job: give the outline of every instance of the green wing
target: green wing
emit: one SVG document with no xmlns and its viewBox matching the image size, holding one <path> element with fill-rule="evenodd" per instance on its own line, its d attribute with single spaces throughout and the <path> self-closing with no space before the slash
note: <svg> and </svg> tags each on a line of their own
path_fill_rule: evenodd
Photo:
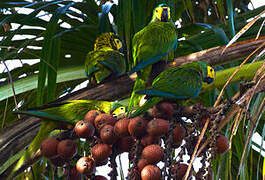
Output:
<svg viewBox="0 0 265 180">
<path fill-rule="evenodd" d="M 158 92 L 168 93 L 173 95 L 178 99 L 183 99 L 196 97 L 199 93 L 202 86 L 202 77 L 200 72 L 193 69 L 187 68 L 171 68 L 161 73 L 154 81 L 152 85 L 152 90 L 154 90 Z"/>
<path fill-rule="evenodd" d="M 94 109 L 107 113 L 110 113 L 113 103 L 114 102 L 104 101 L 83 100 L 71 100 L 73 101 L 68 101 L 60 103 L 50 104 L 40 107 L 29 109 L 29 111 L 33 111 L 36 112 L 36 115 L 41 114 L 42 112 L 53 115 L 53 117 L 58 117 L 58 118 L 72 121 L 76 121 L 82 119 L 87 112 Z M 49 117 L 46 118 L 49 119 Z"/>
<path fill-rule="evenodd" d="M 93 76 L 96 80 L 98 84 L 99 83 L 103 80 L 108 77 L 112 74 L 116 76 L 119 76 L 125 74 L 126 70 L 126 62 L 124 55 L 110 48 L 102 48 L 104 49 L 89 52 L 86 58 L 85 65 L 85 70 L 86 74 L 89 78 L 93 78 Z"/>
<path fill-rule="evenodd" d="M 168 54 L 171 50 L 175 49 L 177 45 L 177 37 L 175 27 L 173 23 L 169 22 L 152 22 L 147 25 L 147 26 L 137 33 L 135 35 L 133 39 L 133 55 L 135 68 L 130 72 L 137 72 L 141 69 L 149 65 L 153 64 L 157 62 L 163 57 Z"/>
</svg>

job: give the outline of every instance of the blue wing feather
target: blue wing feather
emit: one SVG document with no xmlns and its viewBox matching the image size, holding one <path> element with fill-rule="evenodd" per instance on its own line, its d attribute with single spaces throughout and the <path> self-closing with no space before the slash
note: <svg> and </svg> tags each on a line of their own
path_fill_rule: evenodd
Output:
<svg viewBox="0 0 265 180">
<path fill-rule="evenodd" d="M 173 94 L 165 92 L 162 92 L 154 89 L 150 89 L 148 90 L 144 90 L 136 92 L 136 94 L 144 94 L 150 96 L 154 96 L 168 98 L 181 99 L 185 99 L 190 97 L 186 96 L 177 96 Z"/>
<path fill-rule="evenodd" d="M 34 111 L 30 110 L 28 111 L 14 111 L 14 113 L 19 114 L 24 114 L 37 117 L 42 118 L 48 120 L 50 120 L 60 122 L 73 124 L 74 123 L 68 120 L 66 120 L 55 115 L 49 113 L 38 111 Z"/>
</svg>

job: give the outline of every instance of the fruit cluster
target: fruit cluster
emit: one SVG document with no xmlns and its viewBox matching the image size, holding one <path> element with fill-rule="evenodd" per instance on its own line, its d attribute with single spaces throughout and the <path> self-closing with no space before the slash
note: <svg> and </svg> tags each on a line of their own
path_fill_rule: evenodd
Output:
<svg viewBox="0 0 265 180">
<path fill-rule="evenodd" d="M 96 110 L 91 110 L 87 112 L 83 120 L 77 122 L 75 126 L 74 131 L 77 137 L 86 139 L 90 147 L 88 152 L 84 149 L 77 155 L 78 148 L 76 142 L 70 139 L 59 140 L 52 138 L 47 139 L 42 142 L 41 151 L 44 156 L 50 159 L 55 166 L 61 166 L 75 157 L 76 159 L 75 167 L 72 167 L 68 177 L 75 175 L 78 180 L 81 173 L 86 177 L 92 179 L 107 179 L 102 176 L 95 176 L 94 174 L 97 166 L 105 165 L 109 162 L 112 169 L 108 176 L 115 180 L 118 174 L 116 169 L 117 167 L 115 160 L 116 156 L 124 152 L 128 152 L 131 165 L 127 178 L 137 180 L 159 180 L 163 177 L 168 177 L 172 179 L 182 179 L 187 171 L 188 165 L 183 162 L 183 155 L 187 152 L 191 156 L 198 139 L 198 131 L 202 126 L 204 117 L 192 114 L 189 118 L 194 120 L 189 125 L 182 120 L 183 114 L 179 113 L 179 109 L 175 108 L 173 104 L 166 102 L 162 102 L 152 108 L 152 113 L 139 116 L 129 119 L 127 118 L 117 119 L 110 114 L 106 114 Z M 228 149 L 229 145 L 226 137 L 222 135 L 218 135 L 213 148 L 215 149 L 214 153 L 223 153 Z M 210 171 L 209 167 L 208 170 L 201 170 L 195 175 L 200 179 L 205 173 Z M 172 153 L 178 147 L 182 148 L 180 152 L 173 160 Z M 205 150 L 201 154 L 203 161 L 207 159 Z M 161 170 L 157 165 L 161 161 L 165 164 Z M 185 112 L 189 110 L 182 108 L 181 112 Z"/>
</svg>

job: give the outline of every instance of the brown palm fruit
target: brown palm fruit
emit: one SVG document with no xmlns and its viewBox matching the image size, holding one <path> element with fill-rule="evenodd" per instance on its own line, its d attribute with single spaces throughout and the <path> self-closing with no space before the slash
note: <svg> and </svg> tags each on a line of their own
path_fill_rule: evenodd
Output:
<svg viewBox="0 0 265 180">
<path fill-rule="evenodd" d="M 176 174 L 174 173 L 178 173 L 176 175 L 176 179 L 182 179 L 185 175 L 188 168 L 188 165 L 183 163 L 179 163 L 175 165 L 171 170 L 171 174 L 174 175 Z M 193 169 L 191 169 L 189 176 L 190 178 L 193 173 Z"/>
<path fill-rule="evenodd" d="M 96 167 L 103 166 L 107 164 L 108 163 L 108 159 L 106 159 L 102 161 L 97 161 L 96 163 Z"/>
<path fill-rule="evenodd" d="M 168 120 L 160 119 L 154 119 L 150 121 L 149 121 L 147 125 L 147 130 L 148 134 L 152 135 L 153 136 L 161 136 L 165 134 L 169 131 L 170 125 Z"/>
<path fill-rule="evenodd" d="M 174 129 L 173 132 L 172 136 L 173 144 L 172 144 L 174 148 L 178 148 L 182 143 L 182 141 L 184 138 L 186 134 L 186 130 L 182 125 L 178 124 L 177 124 Z"/>
<path fill-rule="evenodd" d="M 69 174 L 69 180 L 81 180 L 82 179 L 81 174 L 81 173 L 77 171 L 75 167 L 74 167 L 70 169 Z"/>
<path fill-rule="evenodd" d="M 227 151 L 229 147 L 229 140 L 223 135 L 221 134 L 217 136 L 216 143 L 216 152 L 220 154 L 221 154 Z"/>
<path fill-rule="evenodd" d="M 128 126 L 128 130 L 131 136 L 139 138 L 140 137 L 144 136 L 146 134 L 147 120 L 146 120 L 142 117 L 140 116 L 138 116 L 131 119 Z"/>
<path fill-rule="evenodd" d="M 146 135 L 145 136 L 141 138 L 141 143 L 144 147 L 152 144 L 158 144 L 160 139 L 159 137 L 155 136 L 153 136 L 148 134 Z"/>
<path fill-rule="evenodd" d="M 173 116 L 174 110 L 174 108 L 172 104 L 168 102 L 162 102 L 160 103 L 159 103 L 154 106 L 153 105 L 152 112 L 152 116 L 155 118 L 169 119 Z"/>
<path fill-rule="evenodd" d="M 103 176 L 100 175 L 96 175 L 94 178 L 94 180 L 107 180 L 107 178 Z"/>
<path fill-rule="evenodd" d="M 157 166 L 153 165 L 148 165 L 144 167 L 141 172 L 141 176 L 142 180 L 161 180 L 161 171 Z"/>
<path fill-rule="evenodd" d="M 50 158 L 52 164 L 56 167 L 62 167 L 65 163 L 67 161 L 58 156 L 57 156 L 53 158 Z"/>
<path fill-rule="evenodd" d="M 47 158 L 52 158 L 56 156 L 57 156 L 57 148 L 59 141 L 57 139 L 53 138 L 48 138 L 42 141 L 40 149 L 43 156 Z"/>
<path fill-rule="evenodd" d="M 93 136 L 95 131 L 95 129 L 93 125 L 92 123 L 91 125 L 91 123 L 84 120 L 80 120 L 82 121 L 78 121 L 75 126 L 75 129 L 74 129 L 79 138 L 89 138 Z"/>
<path fill-rule="evenodd" d="M 81 157 L 76 163 L 76 167 L 77 171 L 83 174 L 88 175 L 92 174 L 95 170 L 95 163 L 93 159 L 89 157 Z"/>
<path fill-rule="evenodd" d="M 114 134 L 114 130 L 113 126 L 109 125 L 105 125 L 101 130 L 100 133 L 100 137 L 103 142 L 103 143 L 111 145 L 112 144 L 117 140 L 117 137 L 115 133 Z"/>
<path fill-rule="evenodd" d="M 149 164 L 147 160 L 143 158 L 142 158 L 138 160 L 137 167 L 140 172 L 141 172 L 141 171 L 145 166 Z"/>
<path fill-rule="evenodd" d="M 115 122 L 116 122 L 116 118 L 114 117 L 110 114 L 99 114 L 95 119 L 94 124 L 96 128 L 96 129 L 100 131 L 103 126 L 108 125 L 106 124 L 114 126 Z"/>
<path fill-rule="evenodd" d="M 97 144 L 91 148 L 91 154 L 95 161 L 98 162 L 98 161 L 101 162 L 105 160 L 111 155 L 112 151 L 111 147 L 109 145 L 105 144 Z"/>
<path fill-rule="evenodd" d="M 119 153 L 128 152 L 131 150 L 135 143 L 134 139 L 130 136 L 124 136 L 126 137 L 122 137 L 117 140 L 117 144 L 118 150 Z"/>
<path fill-rule="evenodd" d="M 67 139 L 65 140 L 63 140 L 59 142 L 57 149 L 58 155 L 63 159 L 69 160 L 73 158 L 77 152 L 77 146 L 76 142 L 72 141 L 74 140 Z"/>
<path fill-rule="evenodd" d="M 124 118 L 120 120 L 115 123 L 114 127 L 114 131 L 117 136 L 121 137 L 125 136 L 129 136 L 128 126 L 130 121 L 129 119 L 125 118 Z"/>
<path fill-rule="evenodd" d="M 84 117 L 84 120 L 93 124 L 94 124 L 94 121 L 97 115 L 98 116 L 100 113 L 101 115 L 101 112 L 97 110 L 91 110 L 87 112 Z"/>
<path fill-rule="evenodd" d="M 146 159 L 149 164 L 155 164 L 162 160 L 164 155 L 164 153 L 162 147 L 160 147 L 160 146 L 156 144 L 152 144 L 152 145 L 147 146 L 143 149 L 142 154 L 142 156 Z"/>
</svg>

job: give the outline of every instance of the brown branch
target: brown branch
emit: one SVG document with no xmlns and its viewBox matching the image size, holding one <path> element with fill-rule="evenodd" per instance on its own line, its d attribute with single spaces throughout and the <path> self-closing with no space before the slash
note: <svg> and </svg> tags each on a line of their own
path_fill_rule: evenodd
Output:
<svg viewBox="0 0 265 180">
<path fill-rule="evenodd" d="M 22 119 L 24 120 L 16 121 L 14 125 L 6 127 L 1 133 L 0 138 L 0 156 L 1 160 L 0 165 L 1 165 L 10 157 L 18 152 L 29 144 L 32 140 L 36 134 L 41 122 L 40 119 L 32 117 L 26 117 Z M 223 64 L 228 62 L 232 59 L 236 59 L 245 57 L 249 54 L 256 48 L 265 41 L 265 37 L 263 36 L 256 41 L 253 39 L 247 41 L 243 41 L 235 44 L 227 49 L 225 53 L 221 57 L 220 55 L 224 47 L 217 47 L 195 53 L 189 55 L 184 57 L 176 58 L 174 62 L 169 64 L 169 66 L 176 66 L 181 64 L 188 63 L 194 61 L 205 61 L 214 66 L 215 65 Z M 132 89 L 134 82 L 135 78 L 131 78 L 126 75 L 117 79 L 104 83 L 92 88 L 85 88 L 58 99 L 54 102 L 64 101 L 78 99 L 103 100 L 116 100 L 125 96 L 129 94 Z"/>
<path fill-rule="evenodd" d="M 190 54 L 186 56 L 176 58 L 170 65 L 171 66 L 175 66 L 181 64 L 189 63 L 195 61 L 203 61 L 208 63 L 214 66 L 217 65 L 224 64 L 236 59 L 243 58 L 247 56 L 256 49 L 263 43 L 265 42 L 265 36 L 261 36 L 259 39 L 255 40 L 255 38 L 248 40 L 246 40 L 235 43 L 225 51 L 223 55 L 221 55 L 222 51 L 223 50 L 225 46 L 220 46 L 205 50 Z"/>
</svg>

